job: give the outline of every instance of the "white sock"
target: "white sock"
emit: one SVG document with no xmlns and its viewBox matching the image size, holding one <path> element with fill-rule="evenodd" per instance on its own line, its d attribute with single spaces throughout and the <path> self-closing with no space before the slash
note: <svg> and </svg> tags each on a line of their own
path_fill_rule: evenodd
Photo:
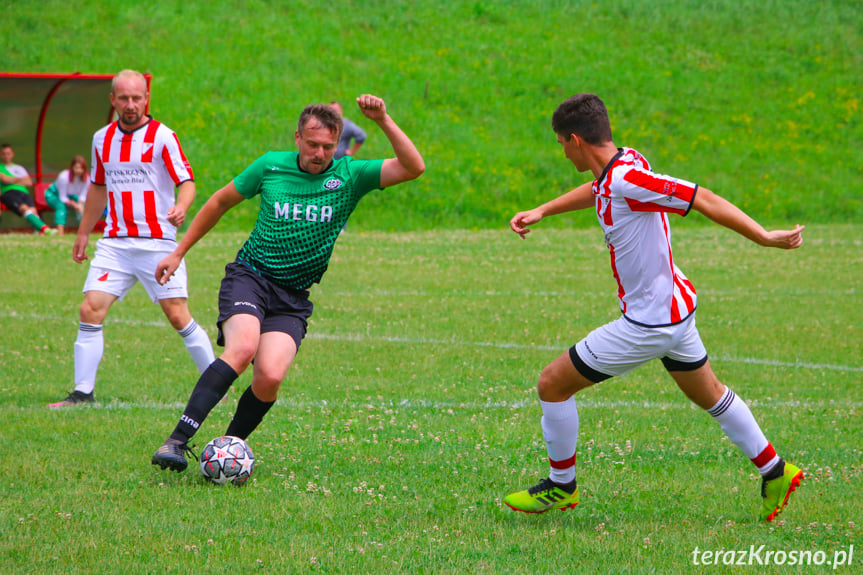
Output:
<svg viewBox="0 0 863 575">
<path fill-rule="evenodd" d="M 575 457 L 579 426 L 578 413 L 574 396 L 563 402 L 548 402 L 540 401 L 543 412 L 541 424 L 551 467 L 550 469 L 549 478 L 556 483 L 564 484 L 572 482 L 575 478 Z"/>
<path fill-rule="evenodd" d="M 209 337 L 205 330 L 199 326 L 193 318 L 187 326 L 177 332 L 183 337 L 184 343 L 199 371 L 201 374 L 213 362 L 215 358 L 211 342 Z"/>
<path fill-rule="evenodd" d="M 97 371 L 103 355 L 104 347 L 103 326 L 80 322 L 77 338 L 74 345 L 75 377 L 75 390 L 85 393 L 93 393 Z"/>
<path fill-rule="evenodd" d="M 747 405 L 727 386 L 725 392 L 718 402 L 707 411 L 718 421 L 722 429 L 726 434 L 756 466 L 762 475 L 766 475 L 780 460 L 774 449 L 766 438 Z"/>
</svg>

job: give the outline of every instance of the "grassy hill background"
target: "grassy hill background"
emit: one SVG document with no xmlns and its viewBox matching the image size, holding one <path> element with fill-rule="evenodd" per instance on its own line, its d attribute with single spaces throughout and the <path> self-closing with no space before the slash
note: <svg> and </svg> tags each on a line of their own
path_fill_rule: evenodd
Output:
<svg viewBox="0 0 863 575">
<path fill-rule="evenodd" d="M 346 102 L 345 112 L 371 135 L 359 158 L 389 156 L 387 140 L 349 102 L 363 91 L 383 96 L 393 117 L 413 139 L 426 159 L 428 171 L 420 180 L 367 198 L 353 218 L 354 229 L 498 228 L 516 211 L 529 208 L 587 179 L 565 160 L 550 128 L 550 114 L 563 99 L 581 90 L 599 93 L 609 107 L 616 143 L 640 149 L 658 171 L 691 180 L 721 193 L 764 222 L 777 224 L 860 221 L 862 215 L 863 139 L 861 92 L 863 49 L 863 15 L 857 2 L 790 0 L 662 0 L 646 3 L 537 0 L 433 2 L 429 0 L 362 2 L 191 1 L 125 5 L 79 0 L 4 0 L 4 71 L 113 73 L 127 67 L 153 74 L 151 113 L 177 131 L 196 172 L 200 204 L 266 149 L 292 149 L 296 118 L 305 104 L 339 99 Z M 224 220 L 224 229 L 249 229 L 257 206 L 250 201 Z M 592 224 L 592 215 L 584 213 L 551 221 L 550 226 L 579 227 Z"/>
</svg>

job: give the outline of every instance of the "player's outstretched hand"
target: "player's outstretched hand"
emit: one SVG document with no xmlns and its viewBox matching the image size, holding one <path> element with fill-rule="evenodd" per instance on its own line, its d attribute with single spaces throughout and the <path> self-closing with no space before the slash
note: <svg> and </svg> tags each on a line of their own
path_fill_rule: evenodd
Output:
<svg viewBox="0 0 863 575">
<path fill-rule="evenodd" d="M 536 209 L 517 213 L 510 221 L 510 226 L 513 231 L 518 234 L 524 239 L 525 237 L 530 231 L 527 226 L 539 222 L 543 217 L 540 211 Z"/>
<path fill-rule="evenodd" d="M 362 113 L 368 118 L 373 121 L 378 121 L 383 119 L 386 115 L 386 107 L 383 99 L 369 94 L 363 94 L 356 99 L 358 105 Z"/>
<path fill-rule="evenodd" d="M 155 278 L 160 285 L 164 285 L 170 280 L 174 273 L 178 268 L 182 260 L 182 257 L 173 252 L 163 259 L 157 266 L 155 273 Z"/>
<path fill-rule="evenodd" d="M 793 230 L 776 230 L 768 232 L 765 245 L 769 247 L 774 247 L 782 249 L 794 249 L 800 247 L 803 243 L 802 233 L 805 228 L 803 225 L 796 225 Z"/>
</svg>

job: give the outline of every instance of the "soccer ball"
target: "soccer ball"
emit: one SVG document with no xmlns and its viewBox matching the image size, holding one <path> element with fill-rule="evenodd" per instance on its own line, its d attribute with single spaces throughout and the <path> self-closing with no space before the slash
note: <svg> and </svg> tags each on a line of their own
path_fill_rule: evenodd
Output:
<svg viewBox="0 0 863 575">
<path fill-rule="evenodd" d="M 200 466 L 202 473 L 207 480 L 220 485 L 230 483 L 237 486 L 243 485 L 250 477 L 254 468 L 255 459 L 251 449 L 245 441 L 238 437 L 230 436 L 221 436 L 210 441 L 204 448 L 200 458 Z"/>
</svg>

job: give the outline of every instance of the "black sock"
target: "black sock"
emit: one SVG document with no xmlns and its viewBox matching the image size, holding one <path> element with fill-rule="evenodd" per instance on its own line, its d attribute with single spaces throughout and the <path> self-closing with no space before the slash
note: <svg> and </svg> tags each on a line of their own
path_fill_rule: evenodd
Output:
<svg viewBox="0 0 863 575">
<path fill-rule="evenodd" d="M 229 425 L 225 434 L 226 435 L 239 437 L 244 440 L 253 432 L 260 423 L 265 415 L 275 402 L 264 402 L 257 398 L 252 390 L 250 385 L 240 398 L 234 417 Z"/>
<path fill-rule="evenodd" d="M 763 477 L 765 481 L 769 481 L 781 477 L 784 473 L 784 469 L 785 465 L 784 460 L 780 459 L 780 461 Z"/>
<path fill-rule="evenodd" d="M 218 357 L 201 375 L 192 393 L 182 416 L 175 429 L 171 434 L 171 438 L 187 443 L 195 433 L 209 413 L 219 402 L 236 379 L 238 375 L 231 366 Z"/>
</svg>

